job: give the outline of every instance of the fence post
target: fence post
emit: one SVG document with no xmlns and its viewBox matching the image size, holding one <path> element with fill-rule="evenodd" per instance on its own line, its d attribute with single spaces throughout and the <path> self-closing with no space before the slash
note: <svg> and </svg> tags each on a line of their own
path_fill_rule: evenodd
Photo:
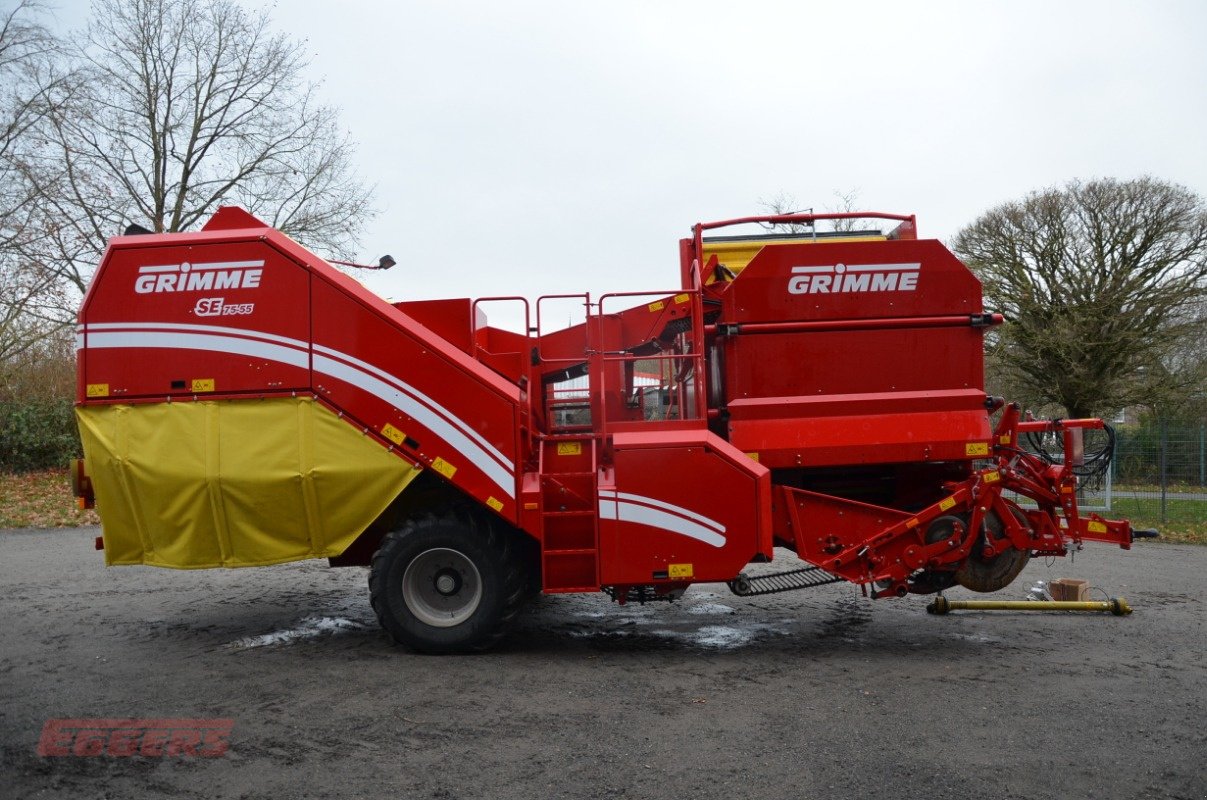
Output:
<svg viewBox="0 0 1207 800">
<path fill-rule="evenodd" d="M 1120 429 L 1116 429 L 1116 433 L 1117 437 L 1115 443 L 1115 448 L 1108 468 L 1112 479 L 1118 479 L 1118 467 L 1122 450 L 1122 443 L 1123 435 Z"/>
<path fill-rule="evenodd" d="M 1167 420 L 1162 414 L 1159 424 L 1159 454 L 1161 523 L 1167 525 L 1167 451 L 1168 447 L 1167 438 Z"/>
<path fill-rule="evenodd" d="M 1201 423 L 1200 428 L 1200 489 L 1207 485 L 1207 423 Z"/>
</svg>

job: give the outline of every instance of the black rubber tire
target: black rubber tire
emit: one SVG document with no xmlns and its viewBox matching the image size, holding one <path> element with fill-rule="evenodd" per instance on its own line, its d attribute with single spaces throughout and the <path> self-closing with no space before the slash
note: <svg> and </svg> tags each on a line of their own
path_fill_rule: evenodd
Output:
<svg viewBox="0 0 1207 800">
<path fill-rule="evenodd" d="M 1003 522 L 993 510 L 986 515 L 978 540 L 973 546 L 973 551 L 955 572 L 955 580 L 964 588 L 980 593 L 990 593 L 1004 588 L 1014 581 L 1025 567 L 1030 559 L 1030 551 L 1021 551 L 1012 547 L 986 561 L 978 554 L 987 536 L 996 541 L 1005 537 Z M 1030 524 L 1023 511 L 1010 503 L 1010 510 L 1025 528 L 1030 529 Z"/>
<path fill-rule="evenodd" d="M 503 637 L 528 596 L 528 560 L 523 557 L 523 534 L 508 530 L 499 522 L 465 509 L 453 509 L 438 516 L 431 514 L 409 520 L 385 536 L 371 561 L 369 585 L 372 606 L 381 625 L 395 641 L 420 652 L 438 654 L 481 652 L 497 644 Z M 481 593 L 477 606 L 464 621 L 449 627 L 437 627 L 422 620 L 408 604 L 403 593 L 403 578 L 409 565 L 419 556 L 434 549 L 452 550 L 471 563 L 480 579 Z"/>
</svg>

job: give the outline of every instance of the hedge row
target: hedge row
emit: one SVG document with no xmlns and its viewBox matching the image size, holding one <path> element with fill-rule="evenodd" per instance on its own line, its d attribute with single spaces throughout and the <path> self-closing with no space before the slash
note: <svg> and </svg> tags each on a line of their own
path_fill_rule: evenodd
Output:
<svg viewBox="0 0 1207 800">
<path fill-rule="evenodd" d="M 0 403 L 0 472 L 22 472 L 66 466 L 72 459 L 82 455 L 73 409 L 73 401 L 67 397 L 4 402 Z"/>
</svg>

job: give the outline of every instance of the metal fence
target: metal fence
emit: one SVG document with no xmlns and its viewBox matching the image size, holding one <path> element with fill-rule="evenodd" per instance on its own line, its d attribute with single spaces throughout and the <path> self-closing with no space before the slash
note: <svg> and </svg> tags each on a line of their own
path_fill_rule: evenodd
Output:
<svg viewBox="0 0 1207 800">
<path fill-rule="evenodd" d="M 1154 422 L 1141 425 L 1119 425 L 1114 428 L 1114 457 L 1108 468 L 1082 479 L 1079 485 L 1079 505 L 1083 509 L 1130 519 L 1139 527 L 1164 524 L 1207 524 L 1207 423 Z M 1024 440 L 1019 443 L 1033 451 L 1043 449 L 1051 456 L 1060 458 L 1060 437 L 1052 436 L 1039 440 Z M 1087 456 L 1108 445 L 1107 435 L 1101 432 L 1087 433 L 1086 450 Z"/>
<path fill-rule="evenodd" d="M 1118 515 L 1152 523 L 1207 523 L 1207 422 L 1181 423 L 1157 421 L 1142 425 L 1121 425 L 1116 427 L 1115 455 L 1108 478 L 1107 508 Z"/>
</svg>

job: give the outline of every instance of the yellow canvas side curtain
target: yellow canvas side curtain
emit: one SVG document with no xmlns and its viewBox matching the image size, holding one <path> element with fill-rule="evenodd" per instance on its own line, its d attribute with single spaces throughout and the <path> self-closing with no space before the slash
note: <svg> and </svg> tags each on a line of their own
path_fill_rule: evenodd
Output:
<svg viewBox="0 0 1207 800">
<path fill-rule="evenodd" d="M 417 476 L 419 469 L 396 457 L 310 397 L 132 405 L 77 406 L 76 411 L 97 506 L 102 517 L 106 564 L 113 565 L 143 564 L 162 567 L 192 568 L 255 566 L 340 555 Z"/>
</svg>

